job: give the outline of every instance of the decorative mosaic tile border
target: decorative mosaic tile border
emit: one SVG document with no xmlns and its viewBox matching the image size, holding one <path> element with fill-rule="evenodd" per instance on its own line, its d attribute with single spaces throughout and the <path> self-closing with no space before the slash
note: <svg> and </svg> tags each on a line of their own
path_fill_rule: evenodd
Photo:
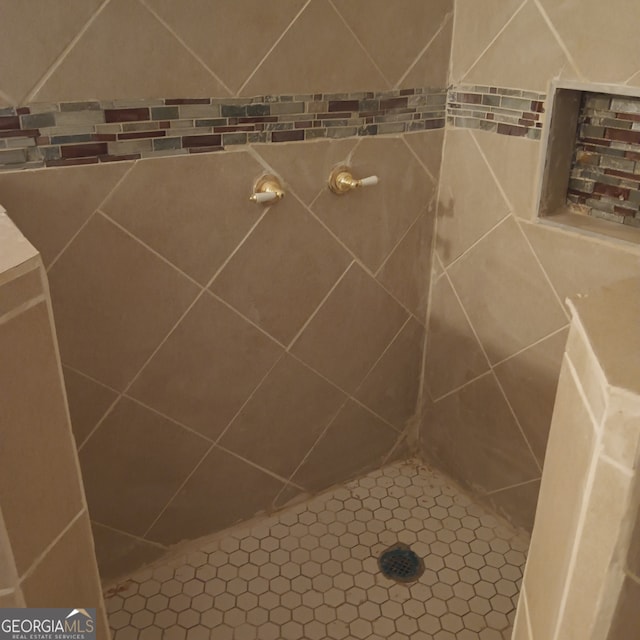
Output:
<svg viewBox="0 0 640 640">
<path fill-rule="evenodd" d="M 471 85 L 460 85 L 450 89 L 447 102 L 447 123 L 457 127 L 479 129 L 505 135 L 525 137 L 536 140 L 540 140 L 542 127 L 541 116 L 545 110 L 546 94 L 522 90 L 495 87 Z"/>
<path fill-rule="evenodd" d="M 446 89 L 415 88 L 394 91 L 329 94 L 263 96 L 241 99 L 167 99 L 132 101 L 71 102 L 0 109 L 0 170 L 85 164 L 219 150 L 234 145 L 262 142 L 283 142 L 398 133 L 441 128 L 445 126 Z"/>
<path fill-rule="evenodd" d="M 583 93 L 572 165 L 567 200 L 582 207 L 588 215 L 640 228 L 640 98 L 617 96 L 599 93 Z"/>
</svg>

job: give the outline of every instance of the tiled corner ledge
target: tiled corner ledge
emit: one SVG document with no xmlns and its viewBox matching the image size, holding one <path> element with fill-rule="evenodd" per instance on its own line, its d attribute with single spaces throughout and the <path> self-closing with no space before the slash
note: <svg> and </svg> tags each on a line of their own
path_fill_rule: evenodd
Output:
<svg viewBox="0 0 640 640">
<path fill-rule="evenodd" d="M 505 135 L 524 137 L 540 141 L 542 128 L 541 117 L 545 110 L 546 94 L 516 89 L 471 85 L 459 85 L 449 89 L 447 104 L 447 123 L 456 127 L 478 129 Z"/>
<path fill-rule="evenodd" d="M 337 138 L 397 133 L 441 128 L 445 126 L 446 88 L 417 88 L 380 92 L 263 96 L 242 99 L 214 98 L 73 102 L 29 105 L 22 107 L 0 109 L 0 170 L 74 165 L 220 150 L 229 146 L 253 143 L 302 141 L 320 138 Z"/>
</svg>

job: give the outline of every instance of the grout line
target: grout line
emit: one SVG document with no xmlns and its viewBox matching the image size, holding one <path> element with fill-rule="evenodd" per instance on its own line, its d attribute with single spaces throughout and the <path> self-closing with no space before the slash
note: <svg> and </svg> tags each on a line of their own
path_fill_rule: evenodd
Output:
<svg viewBox="0 0 640 640">
<path fill-rule="evenodd" d="M 60 251 L 53 259 L 46 268 L 46 272 L 49 273 L 56 263 L 62 256 L 69 247 L 80 234 L 93 218 L 96 215 L 94 210 L 87 218 L 78 229 L 71 237 L 68 241 Z"/>
<path fill-rule="evenodd" d="M 142 536 L 144 540 L 148 540 L 147 536 L 152 529 L 166 511 L 172 502 L 178 495 L 197 470 L 208 456 L 210 452 L 214 449 L 215 445 L 212 443 L 204 453 L 200 460 L 196 463 L 191 471 L 173 494 L 164 507 L 162 508 L 157 516 L 145 531 Z"/>
<path fill-rule="evenodd" d="M 5 324 L 24 313 L 30 309 L 47 300 L 46 295 L 42 293 L 15 307 L 0 317 L 0 325 Z"/>
<path fill-rule="evenodd" d="M 433 131 L 434 132 L 442 130 L 440 129 L 436 129 L 434 130 L 418 132 L 405 132 L 401 134 L 401 138 L 405 144 L 411 154 L 420 165 L 427 174 L 432 181 L 435 188 L 436 188 L 436 192 L 438 191 L 439 181 L 437 181 L 433 175 L 427 167 L 408 142 L 406 138 L 407 135 L 412 135 L 413 133 L 422 134 L 427 134 Z"/>
<path fill-rule="evenodd" d="M 31 102 L 35 100 L 37 94 L 43 87 L 53 74 L 61 65 L 90 27 L 97 19 L 109 4 L 110 0 L 105 0 L 102 4 L 80 29 L 76 35 L 67 45 L 57 57 L 49 68 L 45 72 L 43 76 L 39 79 L 31 90 L 24 96 L 20 102 L 22 104 Z"/>
<path fill-rule="evenodd" d="M 408 442 L 408 436 L 407 429 L 406 429 L 400 433 L 396 441 L 390 451 L 386 454 L 381 463 L 381 468 L 385 467 L 389 462 L 392 458 L 395 453 L 401 446 L 404 442 Z M 410 452 L 409 455 L 413 455 Z"/>
<path fill-rule="evenodd" d="M 115 393 L 118 394 L 120 393 L 116 388 L 106 384 L 93 377 L 74 367 L 63 362 L 61 362 L 62 367 L 70 370 L 77 374 L 82 376 L 91 381 L 101 386 L 106 388 Z"/>
<path fill-rule="evenodd" d="M 532 479 L 497 489 L 484 494 L 486 496 L 490 496 L 509 490 L 532 484 L 541 480 L 541 476 Z"/>
<path fill-rule="evenodd" d="M 583 388 L 582 383 L 578 375 L 574 365 L 569 356 L 565 351 L 563 359 L 566 363 L 569 371 L 585 409 L 591 419 L 592 425 L 591 425 L 594 432 L 594 437 L 598 438 L 601 430 L 601 427 L 593 412 L 590 402 Z M 606 413 L 606 406 L 603 417 L 603 420 Z"/>
<path fill-rule="evenodd" d="M 640 74 L 640 71 L 636 71 L 623 82 L 624 85 L 628 85 L 634 78 Z M 2 95 L 1 93 L 0 91 L 0 95 Z"/>
<path fill-rule="evenodd" d="M 548 339 L 565 330 L 571 326 L 569 322 L 562 327 L 553 331 L 552 332 L 537 340 L 525 347 L 517 351 L 503 359 L 491 365 L 496 368 L 502 364 L 507 362 Z"/>
<path fill-rule="evenodd" d="M 396 91 L 411 72 L 429 48 L 441 34 L 444 29 L 448 26 L 450 21 L 453 16 L 453 11 L 446 14 L 440 26 L 436 32 L 419 53 L 393 87 Z"/>
<path fill-rule="evenodd" d="M 24 573 L 18 578 L 18 587 L 21 587 L 23 582 L 30 577 L 46 557 L 58 543 L 79 520 L 83 515 L 87 514 L 87 509 L 84 505 L 81 509 L 65 526 L 60 532 L 35 559 Z"/>
<path fill-rule="evenodd" d="M 578 76 L 581 81 L 585 82 L 586 78 L 579 68 L 569 49 L 564 42 L 552 21 L 539 0 L 532 0 L 555 39 L 557 43 L 562 50 L 573 70 Z"/>
<path fill-rule="evenodd" d="M 169 547 L 160 543 L 154 542 L 137 535 L 131 533 L 114 527 L 92 519 L 91 522 L 110 531 L 129 537 L 146 544 L 151 545 L 164 550 L 168 550 Z"/>
<path fill-rule="evenodd" d="M 227 91 L 230 97 L 234 96 L 234 93 L 227 85 L 206 63 L 183 39 L 152 7 L 148 5 L 147 0 L 139 0 L 140 4 L 168 31 L 199 64 L 212 76 L 215 81 Z"/>
<path fill-rule="evenodd" d="M 302 8 L 298 12 L 269 49 L 268 50 L 260 61 L 235 93 L 234 95 L 238 96 L 242 93 L 246 86 L 265 62 L 270 55 L 306 9 L 307 9 L 312 0 L 307 0 Z"/>
<path fill-rule="evenodd" d="M 333 9 L 362 50 L 371 63 L 378 72 L 382 78 L 387 84 L 387 88 L 392 88 L 393 84 L 382 71 L 376 62 L 355 32 L 353 30 L 350 25 L 337 8 L 332 0 L 328 0 L 329 4 Z"/>
<path fill-rule="evenodd" d="M 484 377 L 491 372 L 490 364 L 488 369 L 481 374 L 467 381 L 461 385 L 455 388 L 440 396 L 433 398 L 432 399 L 434 403 L 439 402 L 444 399 L 460 391 L 469 385 Z"/>
<path fill-rule="evenodd" d="M 625 569 L 624 575 L 633 582 L 639 585 L 640 585 L 640 576 L 638 576 L 634 573 L 631 571 L 627 569 L 626 571 Z"/>
<path fill-rule="evenodd" d="M 467 70 L 463 73 L 461 75 L 458 81 L 459 84 L 462 84 L 464 80 L 487 52 L 507 28 L 515 18 L 522 10 L 529 0 L 524 0 L 522 3 L 507 20 L 500 30 L 496 34 L 487 45 L 479 54 L 475 60 Z"/>
<path fill-rule="evenodd" d="M 600 454 L 600 460 L 605 463 L 615 468 L 624 475 L 629 478 L 634 478 L 635 474 L 634 470 L 626 467 L 622 464 L 604 452 Z"/>
</svg>

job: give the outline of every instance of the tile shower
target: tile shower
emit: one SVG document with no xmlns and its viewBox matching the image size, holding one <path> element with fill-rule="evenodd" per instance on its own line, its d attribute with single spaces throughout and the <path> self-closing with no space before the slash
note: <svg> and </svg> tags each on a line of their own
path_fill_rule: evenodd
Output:
<svg viewBox="0 0 640 640">
<path fill-rule="evenodd" d="M 165 0 L 84 0 L 71 9 L 50 1 L 29 15 L 15 3 L 0 3 L 1 23 L 13 25 L 0 40 L 0 56 L 23 61 L 0 80 L 0 203 L 40 253 L 48 276 L 66 389 L 99 565 L 116 638 L 202 637 L 284 637 L 508 638 L 537 499 L 556 387 L 569 324 L 564 299 L 639 273 L 637 250 L 535 224 L 534 189 L 549 80 L 560 72 L 599 81 L 634 83 L 631 45 L 621 44 L 616 72 L 590 58 L 564 12 L 545 0 L 500 3 L 489 19 L 474 2 L 404 0 L 402 10 L 383 0 L 244 0 L 231 7 L 195 0 L 179 5 Z M 314 523 L 347 530 L 354 537 L 340 538 L 322 590 L 305 574 L 313 589 L 283 588 L 294 568 L 272 561 L 265 606 L 255 605 L 249 575 L 258 565 L 248 561 L 232 576 L 224 545 L 256 545 L 251 527 L 292 528 L 267 554 L 297 554 L 324 568 L 323 532 Z M 411 587 L 383 582 L 372 563 L 380 550 L 404 538 L 424 555 L 426 573 Z M 325 187 L 330 170 L 348 164 L 356 177 L 379 175 L 380 184 L 337 197 Z M 267 172 L 282 178 L 286 198 L 270 208 L 248 202 L 255 180 Z M 228 608 L 224 597 L 203 609 L 195 589 L 216 597 L 223 578 L 230 592 L 244 579 L 248 588 Z M 398 515 L 366 515 L 370 503 L 397 500 Z M 492 524 L 459 528 L 465 517 Z M 172 546 L 186 541 L 190 556 L 181 556 Z M 350 552 L 359 570 L 345 569 Z M 430 463 L 402 464 L 412 455 Z M 580 26 L 587 31 L 611 14 Z"/>
</svg>

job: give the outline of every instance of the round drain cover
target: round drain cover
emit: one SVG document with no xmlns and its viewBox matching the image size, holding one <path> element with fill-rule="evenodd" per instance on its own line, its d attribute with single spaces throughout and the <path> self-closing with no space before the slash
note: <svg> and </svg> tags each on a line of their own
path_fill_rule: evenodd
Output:
<svg viewBox="0 0 640 640">
<path fill-rule="evenodd" d="M 383 552 L 378 559 L 378 564 L 381 571 L 385 577 L 402 582 L 411 582 L 416 580 L 424 573 L 424 564 L 421 558 L 405 544 L 401 543 L 397 543 Z"/>
</svg>

